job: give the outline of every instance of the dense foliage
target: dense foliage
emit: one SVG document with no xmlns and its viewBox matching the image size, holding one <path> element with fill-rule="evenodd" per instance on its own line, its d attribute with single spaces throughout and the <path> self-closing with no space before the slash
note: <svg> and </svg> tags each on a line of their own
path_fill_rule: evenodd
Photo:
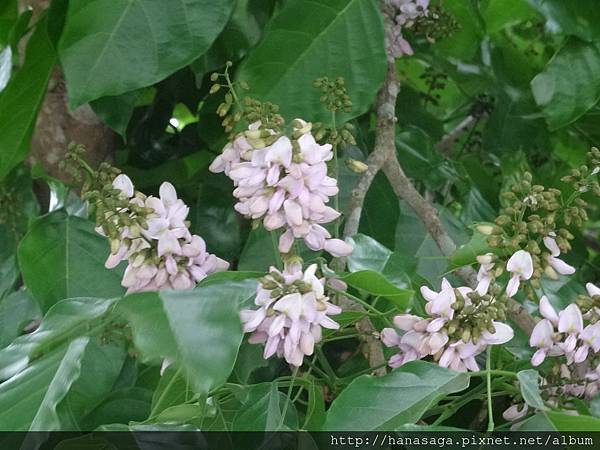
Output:
<svg viewBox="0 0 600 450">
<path fill-rule="evenodd" d="M 169 0 L 54 0 L 32 11 L 15 0 L 0 4 L 0 430 L 412 430 L 429 429 L 600 430 L 600 150 L 600 11 L 593 0 Z M 56 91 L 56 74 L 63 78 L 71 114 L 90 114 L 112 129 L 109 152 L 99 159 L 79 142 L 63 142 L 58 173 L 31 151 L 47 116 L 43 106 Z"/>
</svg>

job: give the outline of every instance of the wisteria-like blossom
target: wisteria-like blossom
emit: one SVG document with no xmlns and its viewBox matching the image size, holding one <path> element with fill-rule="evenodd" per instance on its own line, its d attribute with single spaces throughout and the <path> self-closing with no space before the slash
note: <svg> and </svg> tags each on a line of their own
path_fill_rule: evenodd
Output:
<svg viewBox="0 0 600 450">
<path fill-rule="evenodd" d="M 334 256 L 347 256 L 354 249 L 351 245 L 339 239 L 333 239 L 331 235 L 322 225 L 336 220 L 341 214 L 328 205 L 329 198 L 338 194 L 337 180 L 327 175 L 327 162 L 334 157 L 331 144 L 319 145 L 311 133 L 312 124 L 296 118 L 294 122 L 294 134 L 298 139 L 291 139 L 284 135 L 278 135 L 272 130 L 260 129 L 260 122 L 253 123 L 247 131 L 238 135 L 210 165 L 211 172 L 223 172 L 231 178 L 235 186 L 234 195 L 238 201 L 234 208 L 241 214 L 252 219 L 261 219 L 265 228 L 270 231 L 285 228 L 279 240 L 279 250 L 283 253 L 289 253 L 295 239 L 302 239 L 311 250 L 325 250 Z"/>
<path fill-rule="evenodd" d="M 149 212 L 146 216 L 146 227 L 137 226 L 125 227 L 120 230 L 120 239 L 111 242 L 111 254 L 104 265 L 108 268 L 114 268 L 123 260 L 129 261 L 122 282 L 128 293 L 166 289 L 190 289 L 210 273 L 228 269 L 229 263 L 207 252 L 204 240 L 199 236 L 190 234 L 186 220 L 189 209 L 177 195 L 175 188 L 167 181 L 160 186 L 159 197 L 147 196 L 134 191 L 133 182 L 125 175 L 121 174 L 114 179 L 113 187 L 133 205 L 145 208 Z M 114 212 L 105 212 L 105 220 L 116 219 L 116 214 L 134 214 L 127 209 Z M 103 235 L 102 227 L 96 230 Z"/>
<path fill-rule="evenodd" d="M 478 256 L 477 260 L 480 264 L 480 268 L 477 275 L 477 279 L 478 283 L 475 289 L 480 295 L 484 295 L 487 293 L 490 286 L 494 278 L 493 277 L 492 271 L 494 267 L 493 254 L 487 252 L 487 254 Z"/>
<path fill-rule="evenodd" d="M 512 274 L 506 289 L 507 296 L 511 297 L 515 295 L 519 287 L 521 281 L 528 280 L 532 277 L 534 270 L 532 257 L 527 251 L 519 250 L 511 256 L 507 262 L 506 269 Z"/>
<path fill-rule="evenodd" d="M 388 2 L 396 11 L 394 18 L 394 26 L 387 29 L 388 35 L 388 42 L 390 54 L 395 58 L 399 58 L 405 55 L 413 55 L 413 50 L 408 41 L 404 38 L 402 33 L 404 28 L 410 28 L 418 18 L 428 14 L 429 0 L 388 0 Z"/>
<path fill-rule="evenodd" d="M 530 345 L 538 349 L 534 354 L 531 361 L 533 366 L 539 366 L 547 356 L 566 356 L 567 364 L 580 363 L 586 360 L 590 351 L 597 353 L 600 349 L 600 322 L 589 324 L 584 327 L 584 320 L 579 307 L 575 304 L 571 304 L 558 313 L 553 308 L 546 296 L 540 299 L 540 312 L 544 318 L 538 322 L 532 332 L 530 339 Z"/>
<path fill-rule="evenodd" d="M 289 364 L 296 366 L 302 366 L 304 356 L 313 354 L 315 344 L 322 340 L 322 327 L 329 329 L 338 329 L 340 325 L 328 316 L 341 313 L 341 308 L 331 303 L 325 293 L 325 279 L 316 277 L 317 264 L 310 265 L 303 273 L 300 263 L 288 263 L 282 272 L 271 266 L 269 275 L 263 278 L 257 289 L 255 303 L 259 308 L 255 310 L 242 310 L 241 315 L 244 331 L 252 333 L 248 342 L 265 344 L 264 353 L 265 360 L 275 354 L 279 357 L 284 357 Z"/>
<path fill-rule="evenodd" d="M 389 347 L 396 347 L 401 351 L 390 358 L 389 363 L 390 367 L 398 367 L 410 361 L 424 358 L 428 356 L 433 356 L 440 366 L 451 368 L 458 371 L 476 371 L 480 370 L 474 358 L 486 349 L 488 345 L 502 344 L 511 340 L 514 334 L 512 328 L 504 323 L 493 321 L 493 332 L 484 329 L 477 339 L 450 339 L 447 326 L 455 314 L 454 306 L 457 301 L 457 291 L 464 299 L 466 305 L 470 304 L 468 294 L 474 291 L 467 287 L 453 288 L 445 278 L 440 292 L 436 292 L 426 287 L 421 287 L 421 292 L 427 303 L 425 308 L 430 317 L 424 318 L 409 314 L 398 315 L 394 319 L 394 326 L 405 333 L 399 334 L 394 328 L 385 328 L 381 333 L 381 338 L 384 344 Z"/>
<path fill-rule="evenodd" d="M 543 241 L 545 246 L 550 252 L 548 259 L 549 266 L 556 272 L 563 275 L 570 275 L 575 273 L 575 268 L 571 266 L 558 257 L 561 253 L 560 249 L 555 239 L 556 235 L 554 232 L 551 232 L 549 236 L 544 237 Z M 550 270 L 546 270 L 546 273 L 549 274 L 551 278 L 556 278 L 555 274 L 552 274 Z"/>
</svg>

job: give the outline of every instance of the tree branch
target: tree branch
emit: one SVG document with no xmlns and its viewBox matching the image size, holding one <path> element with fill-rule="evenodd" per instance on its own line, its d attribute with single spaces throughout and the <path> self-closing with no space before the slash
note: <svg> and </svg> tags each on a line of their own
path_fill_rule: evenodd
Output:
<svg viewBox="0 0 600 450">
<path fill-rule="evenodd" d="M 455 252 L 456 246 L 452 239 L 445 230 L 439 218 L 437 211 L 415 188 L 403 171 L 397 158 L 395 155 L 388 159 L 383 169 L 396 195 L 406 201 L 416 214 L 440 249 L 443 255 L 449 257 Z M 508 305 L 509 316 L 525 333 L 530 334 L 536 324 L 535 320 L 520 303 L 511 298 Z M 475 271 L 470 267 L 463 267 L 457 270 L 457 274 L 464 280 L 467 285 L 474 287 L 478 284 Z"/>
<path fill-rule="evenodd" d="M 448 155 L 452 149 L 452 148 L 455 143 L 463 134 L 468 132 L 478 124 L 483 117 L 482 115 L 474 115 L 470 114 L 451 131 L 442 138 L 435 146 L 437 150 L 444 154 Z"/>
</svg>

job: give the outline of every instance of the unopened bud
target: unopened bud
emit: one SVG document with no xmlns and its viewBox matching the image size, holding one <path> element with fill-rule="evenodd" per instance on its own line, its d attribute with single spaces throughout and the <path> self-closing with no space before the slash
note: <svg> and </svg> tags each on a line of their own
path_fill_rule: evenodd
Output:
<svg viewBox="0 0 600 450">
<path fill-rule="evenodd" d="M 348 168 L 352 171 L 356 173 L 363 173 L 368 170 L 368 165 L 363 162 L 354 159 L 348 158 L 345 162 Z"/>
<path fill-rule="evenodd" d="M 479 233 L 486 235 L 491 235 L 494 229 L 495 228 L 491 225 L 481 224 L 477 226 L 476 229 Z"/>
<path fill-rule="evenodd" d="M 557 280 L 558 279 L 558 275 L 554 268 L 551 266 L 549 265 L 545 267 L 544 272 L 548 277 L 549 278 L 553 280 Z"/>
<path fill-rule="evenodd" d="M 491 253 L 485 253 L 487 254 L 477 256 L 476 258 L 478 263 L 483 265 L 492 263 L 494 260 L 494 255 Z"/>
</svg>

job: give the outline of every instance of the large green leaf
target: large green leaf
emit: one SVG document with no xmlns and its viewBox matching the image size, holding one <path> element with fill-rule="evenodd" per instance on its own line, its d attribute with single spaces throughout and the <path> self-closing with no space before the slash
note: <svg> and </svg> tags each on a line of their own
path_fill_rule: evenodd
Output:
<svg viewBox="0 0 600 450">
<path fill-rule="evenodd" d="M 255 282 L 238 282 L 225 281 L 200 287 L 193 291 L 168 291 L 157 293 L 145 293 L 128 296 L 119 302 L 117 310 L 130 322 L 136 346 L 140 352 L 143 360 L 157 362 L 167 357 L 175 359 L 175 365 L 181 369 L 197 392 L 203 393 L 225 381 L 232 370 L 243 335 L 239 315 L 239 308 L 242 301 L 253 295 Z"/>
<path fill-rule="evenodd" d="M 330 121 L 330 112 L 324 111 L 319 99 L 321 92 L 312 86 L 314 79 L 323 76 L 337 77 L 343 76 L 353 103 L 352 116 L 359 115 L 369 108 L 384 77 L 386 63 L 382 22 L 375 0 L 293 0 L 288 2 L 282 11 L 272 20 L 263 40 L 250 54 L 240 69 L 237 79 L 249 82 L 252 96 L 281 105 L 283 114 L 292 118 L 297 116 L 312 120 Z"/>
<path fill-rule="evenodd" d="M 56 408 L 58 404 L 67 394 L 71 386 L 80 374 L 82 356 L 89 341 L 88 337 L 82 337 L 75 340 L 67 347 L 49 354 L 15 376 L 0 385 L 0 429 L 7 431 L 42 430 L 55 428 Z"/>
<path fill-rule="evenodd" d="M 71 107 L 75 107 L 100 97 L 117 95 L 156 83 L 194 60 L 207 50 L 222 30 L 233 8 L 234 0 L 170 0 L 167 6 L 163 0 L 71 0 L 62 38 L 59 45 L 59 52 L 69 91 Z"/>
<path fill-rule="evenodd" d="M 595 41 L 588 43 L 575 39 L 570 39 L 554 56 L 548 63 L 544 70 L 533 79 L 531 83 L 532 91 L 536 102 L 542 110 L 551 129 L 556 129 L 565 126 L 579 118 L 597 103 L 600 98 L 600 41 Z"/>
<path fill-rule="evenodd" d="M 18 251 L 19 264 L 27 287 L 44 311 L 61 299 L 88 296 L 109 298 L 121 296 L 124 292 L 121 283 L 121 270 L 109 270 L 104 267 L 104 262 L 110 251 L 106 239 L 96 233 L 92 222 L 75 216 L 70 216 L 61 210 L 41 218 L 35 222 L 20 244 Z"/>
<path fill-rule="evenodd" d="M 371 295 L 384 297 L 392 301 L 398 308 L 402 310 L 407 308 L 414 293 L 412 290 L 403 289 L 397 287 L 393 284 L 384 276 L 378 272 L 370 270 L 363 270 L 355 272 L 339 277 L 350 286 L 370 294 Z"/>
<path fill-rule="evenodd" d="M 27 45 L 25 62 L 22 68 L 16 73 L 0 96 L 0 180 L 4 178 L 18 163 L 24 160 L 30 150 L 29 146 L 31 137 L 38 113 L 46 92 L 46 88 L 56 61 L 56 53 L 48 36 L 47 22 L 44 18 L 38 24 Z"/>
<path fill-rule="evenodd" d="M 192 64 L 192 69 L 200 78 L 209 71 L 223 67 L 227 61 L 239 61 L 253 47 L 259 42 L 265 25 L 271 15 L 276 0 L 237 0 L 235 7 L 229 21 L 217 39 L 206 53 Z"/>
<path fill-rule="evenodd" d="M 285 403 L 290 401 L 283 393 L 279 392 L 278 387 L 276 382 L 270 382 L 251 386 L 245 401 L 235 417 L 232 426 L 232 431 L 273 431 L 289 429 L 297 429 L 298 425 L 298 419 L 296 411 L 293 404 L 289 403 L 285 414 L 285 421 L 282 416 Z"/>
<path fill-rule="evenodd" d="M 12 377 L 29 365 L 32 361 L 49 351 L 62 345 L 77 337 L 88 333 L 94 329 L 93 324 L 107 314 L 113 301 L 109 300 L 89 298 L 76 298 L 62 301 L 53 306 L 48 312 L 35 332 L 21 336 L 4 349 L 0 350 L 0 380 Z"/>
<path fill-rule="evenodd" d="M 431 363 L 416 361 L 407 364 L 382 377 L 364 375 L 355 379 L 331 405 L 323 429 L 328 430 L 344 431 L 373 430 L 388 430 L 395 429 L 405 424 L 414 423 L 422 416 L 425 411 L 445 395 L 463 390 L 470 384 L 468 375 L 450 370 Z"/>
<path fill-rule="evenodd" d="M 548 420 L 558 431 L 569 432 L 587 432 L 600 431 L 600 419 L 592 416 L 580 415 L 575 416 L 558 412 L 551 411 L 543 413 Z"/>
</svg>

